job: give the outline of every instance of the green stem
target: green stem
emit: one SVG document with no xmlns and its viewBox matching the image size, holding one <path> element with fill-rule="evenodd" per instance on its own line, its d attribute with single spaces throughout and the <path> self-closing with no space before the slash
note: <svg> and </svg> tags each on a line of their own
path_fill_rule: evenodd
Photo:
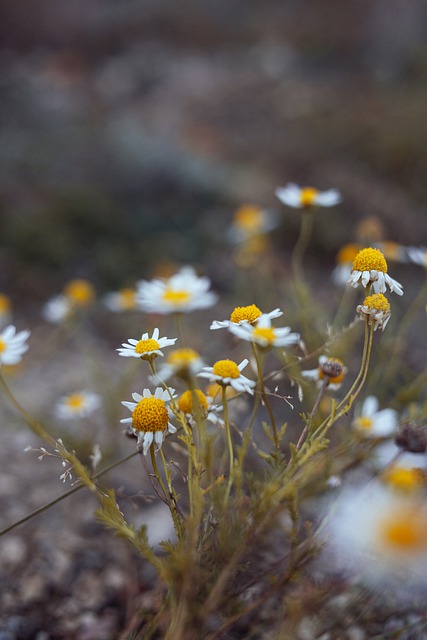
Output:
<svg viewBox="0 0 427 640">
<path fill-rule="evenodd" d="M 299 236 L 292 252 L 291 261 L 294 277 L 297 282 L 304 282 L 303 258 L 309 242 L 313 225 L 313 212 L 301 211 L 301 223 Z"/>
<path fill-rule="evenodd" d="M 229 475 L 227 487 L 225 497 L 225 505 L 229 504 L 228 503 L 233 477 L 234 456 L 233 445 L 231 435 L 229 420 L 227 400 L 226 393 L 226 388 L 225 384 L 222 388 L 222 401 L 224 413 L 224 419 L 225 429 L 227 441 L 229 452 Z"/>
<path fill-rule="evenodd" d="M 273 438 L 276 451 L 279 451 L 280 445 L 274 415 L 272 411 L 266 391 L 262 369 L 262 365 L 261 360 L 257 346 L 251 343 L 256 362 L 257 367 L 258 379 L 260 386 L 261 395 L 262 397 L 268 412 L 273 432 Z M 263 352 L 263 361 L 265 356 Z"/>
</svg>

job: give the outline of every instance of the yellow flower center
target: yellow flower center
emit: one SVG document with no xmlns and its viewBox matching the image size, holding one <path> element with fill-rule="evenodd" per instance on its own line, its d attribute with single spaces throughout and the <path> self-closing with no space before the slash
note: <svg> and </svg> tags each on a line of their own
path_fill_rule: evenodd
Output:
<svg viewBox="0 0 427 640">
<path fill-rule="evenodd" d="M 360 250 L 360 246 L 356 244 L 345 244 L 339 251 L 336 257 L 337 264 L 353 263 L 356 256 Z"/>
<path fill-rule="evenodd" d="M 386 260 L 384 256 L 380 250 L 372 248 L 366 248 L 359 251 L 359 252 L 354 259 L 353 264 L 353 270 L 362 271 L 360 272 L 375 270 L 380 272 L 387 273 L 388 268 Z"/>
<path fill-rule="evenodd" d="M 6 313 L 9 312 L 11 308 L 11 304 L 9 298 L 4 294 L 0 294 L 0 314 Z"/>
<path fill-rule="evenodd" d="M 419 470 L 415 468 L 392 467 L 384 473 L 383 477 L 386 482 L 395 488 L 408 491 L 420 488 L 422 481 L 422 477 L 420 477 Z"/>
<path fill-rule="evenodd" d="M 120 304 L 122 309 L 126 310 L 130 310 L 136 308 L 136 298 L 135 291 L 130 288 L 124 288 L 119 291 L 119 298 Z"/>
<path fill-rule="evenodd" d="M 95 296 L 93 287 L 90 283 L 85 280 L 81 279 L 71 280 L 64 288 L 64 293 L 76 306 L 80 306 L 82 307 L 87 306 L 91 303 Z"/>
<path fill-rule="evenodd" d="M 262 209 L 255 205 L 246 204 L 248 205 L 243 205 L 234 213 L 234 221 L 235 225 L 243 229 L 243 230 L 255 233 L 261 229 L 263 220 Z"/>
<path fill-rule="evenodd" d="M 205 391 L 206 395 L 215 400 L 221 397 L 222 390 L 221 386 L 216 383 L 211 383 L 206 387 Z"/>
<path fill-rule="evenodd" d="M 234 323 L 238 323 L 243 321 L 247 321 L 252 324 L 262 315 L 261 311 L 256 305 L 252 304 L 247 306 L 241 307 L 236 307 L 232 313 L 230 317 L 230 321 Z"/>
<path fill-rule="evenodd" d="M 66 398 L 65 403 L 69 408 L 74 409 L 78 409 L 82 407 L 84 403 L 84 399 L 82 395 L 78 393 L 75 393 L 70 395 Z"/>
<path fill-rule="evenodd" d="M 190 295 L 188 291 L 182 291 L 170 289 L 166 289 L 162 296 L 163 300 L 173 306 L 179 306 L 189 301 Z"/>
<path fill-rule="evenodd" d="M 340 368 L 340 373 L 335 376 L 329 376 L 329 383 L 337 384 L 341 383 L 345 376 L 346 372 L 345 365 L 341 360 L 337 358 L 331 357 L 318 368 L 319 377 L 322 381 L 326 376 L 324 369 L 325 365 L 333 370 L 335 364 Z"/>
<path fill-rule="evenodd" d="M 371 418 L 363 416 L 359 416 L 355 421 L 355 425 L 357 429 L 369 431 L 371 430 L 373 425 L 373 421 Z"/>
<path fill-rule="evenodd" d="M 132 425 L 135 430 L 146 432 L 151 432 L 164 431 L 167 429 L 169 420 L 168 412 L 164 401 L 157 398 L 152 397 L 148 398 L 142 398 L 138 403 L 132 413 Z"/>
<path fill-rule="evenodd" d="M 1 337 L 0 339 L 0 353 L 4 352 L 6 350 L 6 346 L 7 346 L 5 342 Z"/>
<path fill-rule="evenodd" d="M 425 515 L 407 507 L 405 507 L 385 517 L 380 524 L 380 530 L 381 540 L 384 545 L 392 548 L 396 551 L 419 551 L 427 546 L 427 519 Z"/>
<path fill-rule="evenodd" d="M 227 359 L 221 360 L 216 362 L 213 367 L 213 371 L 214 375 L 220 376 L 222 378 L 231 378 L 235 379 L 240 376 L 240 372 L 237 365 L 234 361 Z"/>
<path fill-rule="evenodd" d="M 192 391 L 190 390 L 185 391 L 180 397 L 178 401 L 178 409 L 184 413 L 192 414 L 195 408 L 207 410 L 208 406 L 207 399 L 205 395 L 202 391 L 196 389 Z"/>
<path fill-rule="evenodd" d="M 142 355 L 159 349 L 160 347 L 159 343 L 153 339 L 143 339 L 138 342 L 135 347 L 135 351 L 137 354 Z"/>
<path fill-rule="evenodd" d="M 390 305 L 386 297 L 382 294 L 372 294 L 374 295 L 367 296 L 363 302 L 363 306 L 367 306 L 370 309 L 378 311 L 382 311 L 386 313 L 390 310 Z"/>
<path fill-rule="evenodd" d="M 178 368 L 182 368 L 187 367 L 190 363 L 199 358 L 199 354 L 194 350 L 190 348 L 184 348 L 182 349 L 177 349 L 171 352 L 168 357 L 167 362 L 173 366 Z"/>
<path fill-rule="evenodd" d="M 274 342 L 275 338 L 275 332 L 273 328 L 260 328 L 258 327 L 254 329 L 252 334 L 254 338 L 262 338 L 268 342 L 268 344 L 272 344 Z"/>
<path fill-rule="evenodd" d="M 308 207 L 313 205 L 319 193 L 317 189 L 310 187 L 306 187 L 301 190 L 300 197 L 300 202 L 303 207 Z"/>
</svg>

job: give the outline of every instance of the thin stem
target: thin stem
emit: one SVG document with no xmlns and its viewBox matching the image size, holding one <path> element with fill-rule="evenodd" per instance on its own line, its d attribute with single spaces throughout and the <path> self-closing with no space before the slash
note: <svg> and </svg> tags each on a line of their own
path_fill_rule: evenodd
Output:
<svg viewBox="0 0 427 640">
<path fill-rule="evenodd" d="M 222 388 L 222 401 L 224 413 L 224 419 L 225 429 L 227 441 L 229 452 L 229 475 L 225 498 L 225 504 L 229 503 L 228 502 L 233 476 L 234 454 L 230 428 L 228 410 L 226 392 L 226 387 L 225 384 Z"/>
<path fill-rule="evenodd" d="M 261 395 L 268 412 L 273 432 L 273 438 L 276 451 L 279 451 L 280 445 L 274 415 L 272 411 L 266 391 L 265 386 L 262 368 L 261 358 L 259 356 L 259 352 L 256 346 L 252 343 L 251 343 L 256 362 L 257 367 L 258 379 L 260 386 Z"/>
<path fill-rule="evenodd" d="M 293 250 L 291 261 L 294 277 L 296 281 L 301 282 L 304 280 L 304 273 L 302 263 L 303 258 L 308 245 L 311 234 L 313 223 L 313 214 L 310 210 L 309 212 L 303 211 L 301 214 L 301 223 L 299 236 Z"/>
<path fill-rule="evenodd" d="M 329 376 L 325 376 L 323 380 L 322 384 L 312 410 L 309 415 L 312 418 L 317 410 L 321 400 L 322 399 L 330 380 Z M 308 425 L 306 424 L 302 433 L 297 443 L 296 448 L 298 450 L 300 449 L 308 432 Z"/>
<path fill-rule="evenodd" d="M 176 326 L 179 339 L 180 342 L 182 347 L 185 347 L 187 343 L 185 332 L 184 319 L 184 314 L 179 312 L 173 314 L 174 316 Z"/>
</svg>

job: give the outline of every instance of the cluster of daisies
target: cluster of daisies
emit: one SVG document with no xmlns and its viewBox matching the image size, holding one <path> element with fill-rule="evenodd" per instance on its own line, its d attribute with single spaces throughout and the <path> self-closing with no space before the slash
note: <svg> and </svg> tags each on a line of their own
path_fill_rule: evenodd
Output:
<svg viewBox="0 0 427 640">
<path fill-rule="evenodd" d="M 239 363 L 227 358 L 219 360 L 211 366 L 206 366 L 202 358 L 194 349 L 186 347 L 172 349 L 163 364 L 156 368 L 155 359 L 164 356 L 163 350 L 175 345 L 177 338 L 160 337 L 159 329 L 155 328 L 152 334 L 143 333 L 139 339 L 131 338 L 117 349 L 119 356 L 138 358 L 147 362 L 151 370 L 151 382 L 159 385 L 153 393 L 148 389 L 144 389 L 142 394 L 132 393 L 133 402 L 123 402 L 124 406 L 131 411 L 131 416 L 122 420 L 137 437 L 138 444 L 146 454 L 153 444 L 160 446 L 166 434 L 177 431 L 172 421 L 182 413 L 185 420 L 207 419 L 213 422 L 222 422 L 218 414 L 221 408 L 218 402 L 226 391 L 227 398 L 231 394 L 253 393 L 257 383 L 242 373 L 249 363 L 247 357 Z M 185 267 L 171 278 L 141 283 L 139 291 L 139 303 L 148 311 L 159 314 L 184 313 L 212 306 L 218 298 L 210 289 L 210 280 L 205 277 L 199 278 L 191 268 Z M 279 308 L 264 314 L 255 304 L 235 308 L 228 320 L 212 321 L 211 330 L 227 329 L 239 338 L 260 349 L 283 348 L 299 344 L 300 336 L 288 327 L 274 327 L 271 321 L 283 315 Z M 173 376 L 185 382 L 188 388 L 178 397 L 174 389 L 168 386 L 168 382 Z M 208 379 L 209 383 L 204 392 L 196 387 L 196 378 Z"/>
</svg>

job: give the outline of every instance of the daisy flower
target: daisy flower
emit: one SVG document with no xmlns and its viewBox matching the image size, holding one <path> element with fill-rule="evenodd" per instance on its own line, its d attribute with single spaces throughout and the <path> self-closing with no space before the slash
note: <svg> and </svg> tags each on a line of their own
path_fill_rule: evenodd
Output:
<svg viewBox="0 0 427 640">
<path fill-rule="evenodd" d="M 382 252 L 386 259 L 392 261 L 401 263 L 405 263 L 408 261 L 407 256 L 407 249 L 403 246 L 396 242 L 392 241 L 380 241 L 374 243 L 374 247 L 378 249 Z"/>
<path fill-rule="evenodd" d="M 324 207 L 329 207 L 339 204 L 342 200 L 341 195 L 337 189 L 330 189 L 323 192 L 311 187 L 306 187 L 302 188 L 293 183 L 289 183 L 284 187 L 280 187 L 276 189 L 275 194 L 282 203 L 293 208 L 306 209 L 319 206 Z"/>
<path fill-rule="evenodd" d="M 198 353 L 194 350 L 190 348 L 180 348 L 172 351 L 170 353 L 165 364 L 160 367 L 157 372 L 157 377 L 164 381 L 165 381 L 176 375 L 182 378 L 188 378 L 188 376 L 194 376 L 201 370 L 204 365 L 203 361 Z"/>
<path fill-rule="evenodd" d="M 271 211 L 266 210 L 254 204 L 244 204 L 235 211 L 233 223 L 228 233 L 229 240 L 237 243 L 244 242 L 255 236 L 262 235 L 276 227 L 278 223 L 277 216 Z"/>
<path fill-rule="evenodd" d="M 177 402 L 178 409 L 187 415 L 197 419 L 198 415 L 198 411 L 207 420 L 213 423 L 224 423 L 217 414 L 218 411 L 222 410 L 222 406 L 213 404 L 212 398 L 198 389 L 194 390 L 187 390 L 180 396 Z M 218 385 L 220 397 L 221 397 L 221 389 Z"/>
<path fill-rule="evenodd" d="M 343 380 L 348 370 L 342 361 L 337 358 L 323 355 L 318 358 L 318 368 L 311 370 L 302 371 L 302 376 L 310 380 L 315 380 L 319 388 L 323 385 L 325 378 L 328 378 L 328 388 L 332 390 L 338 390 L 341 386 Z"/>
<path fill-rule="evenodd" d="M 10 322 L 12 313 L 12 307 L 10 299 L 6 294 L 0 293 L 0 326 L 3 326 Z"/>
<path fill-rule="evenodd" d="M 263 314 L 259 308 L 254 304 L 250 305 L 241 307 L 236 307 L 231 314 L 230 320 L 217 321 L 213 321 L 210 327 L 211 330 L 215 330 L 223 328 L 228 328 L 233 325 L 238 326 L 244 324 L 248 324 L 255 325 L 262 316 L 271 319 L 279 317 L 284 314 L 278 307 L 271 312 Z"/>
<path fill-rule="evenodd" d="M 208 378 L 210 381 L 219 383 L 222 387 L 229 385 L 239 392 L 245 392 L 253 394 L 253 389 L 256 385 L 255 381 L 250 380 L 241 374 L 241 371 L 246 367 L 249 362 L 248 359 L 244 359 L 238 366 L 234 361 L 227 359 L 217 361 L 213 367 L 205 367 L 197 376 Z"/>
<path fill-rule="evenodd" d="M 88 281 L 84 279 L 75 279 L 68 282 L 63 289 L 63 293 L 73 307 L 87 307 L 92 303 L 95 297 L 95 293 L 93 285 Z"/>
<path fill-rule="evenodd" d="M 407 254 L 410 262 L 427 268 L 427 248 L 407 247 Z"/>
<path fill-rule="evenodd" d="M 148 389 L 144 389 L 142 396 L 136 392 L 132 394 L 133 402 L 122 401 L 122 405 L 129 409 L 132 415 L 131 417 L 122 419 L 120 423 L 129 424 L 132 431 L 137 437 L 137 447 L 142 446 L 144 454 L 146 454 L 154 441 L 161 448 L 167 432 L 171 433 L 175 433 L 177 429 L 174 425 L 169 422 L 169 416 L 167 404 L 174 395 L 175 390 L 171 388 L 167 390 L 157 387 L 153 395 Z"/>
<path fill-rule="evenodd" d="M 86 418 L 96 411 L 101 405 L 101 399 L 99 395 L 91 392 L 83 390 L 78 392 L 71 393 L 64 396 L 58 401 L 54 408 L 54 413 L 55 417 L 62 420 Z"/>
<path fill-rule="evenodd" d="M 9 365 L 13 365 L 20 362 L 24 353 L 28 350 L 28 345 L 24 344 L 30 335 L 30 331 L 26 330 L 17 333 L 15 326 L 9 324 L 0 334 L 0 367 L 2 364 Z"/>
<path fill-rule="evenodd" d="M 138 340 L 130 338 L 127 343 L 122 343 L 122 348 L 118 348 L 117 350 L 120 356 L 140 358 L 144 360 L 152 360 L 158 356 L 163 356 L 161 349 L 171 345 L 174 345 L 177 339 L 159 338 L 159 329 L 155 328 L 150 339 L 148 333 L 142 334 L 141 339 Z"/>
<path fill-rule="evenodd" d="M 338 252 L 336 258 L 336 266 L 332 273 L 332 279 L 335 285 L 339 286 L 343 286 L 346 284 L 351 273 L 354 259 L 362 247 L 354 243 L 350 243 L 342 246 Z"/>
<path fill-rule="evenodd" d="M 388 266 L 385 257 L 379 249 L 371 248 L 364 248 L 356 256 L 353 262 L 353 269 L 349 279 L 348 284 L 356 288 L 360 282 L 365 289 L 372 285 L 373 293 L 384 293 L 387 285 L 392 292 L 394 291 L 399 295 L 403 295 L 403 290 L 401 284 L 388 275 Z"/>
<path fill-rule="evenodd" d="M 377 398 L 373 396 L 368 396 L 357 411 L 353 423 L 353 427 L 358 433 L 364 437 L 373 438 L 379 438 L 391 436 L 397 432 L 399 421 L 397 412 L 390 408 L 379 410 L 379 402 Z"/>
<path fill-rule="evenodd" d="M 230 325 L 229 329 L 233 334 L 242 339 L 257 344 L 262 348 L 275 347 L 285 347 L 298 343 L 301 336 L 297 333 L 291 333 L 290 327 L 275 328 L 271 327 L 271 323 L 269 318 L 265 316 L 261 316 L 257 322 L 256 326 L 246 323 L 242 325 Z"/>
<path fill-rule="evenodd" d="M 45 305 L 42 312 L 43 317 L 49 322 L 53 324 L 59 324 L 69 318 L 72 312 L 72 306 L 70 302 L 66 296 L 61 294 L 50 299 Z"/>
<path fill-rule="evenodd" d="M 390 305 L 387 299 L 384 295 L 377 293 L 366 297 L 361 305 L 358 305 L 356 309 L 362 320 L 367 320 L 369 325 L 373 325 L 376 331 L 379 327 L 383 332 L 391 316 Z"/>
<path fill-rule="evenodd" d="M 207 277 L 198 277 L 192 267 L 183 267 L 174 275 L 167 279 L 158 279 L 151 281 L 140 281 L 137 285 L 137 305 L 141 310 L 149 312 L 163 314 L 189 312 L 198 309 L 208 308 L 216 303 L 218 297 L 212 292 L 208 291 L 211 283 Z"/>
<path fill-rule="evenodd" d="M 136 299 L 136 291 L 131 288 L 124 288 L 115 292 L 111 292 L 106 294 L 103 299 L 104 303 L 110 311 L 117 312 L 128 311 L 133 310 L 137 308 Z"/>
<path fill-rule="evenodd" d="M 344 489 L 331 510 L 325 541 L 330 554 L 335 556 L 335 564 L 367 583 L 378 588 L 397 589 L 401 590 L 403 581 L 404 589 L 425 587 L 427 580 L 427 507 L 418 497 L 418 493 L 407 494 L 394 491 L 379 483 L 372 482 L 364 488 L 356 487 Z"/>
</svg>

